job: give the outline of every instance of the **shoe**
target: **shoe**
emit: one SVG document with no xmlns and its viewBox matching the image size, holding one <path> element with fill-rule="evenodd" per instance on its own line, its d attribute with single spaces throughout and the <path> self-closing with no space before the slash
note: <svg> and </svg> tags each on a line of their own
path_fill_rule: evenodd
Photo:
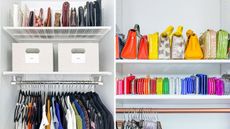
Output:
<svg viewBox="0 0 230 129">
<path fill-rule="evenodd" d="M 136 52 L 137 46 L 137 41 L 136 34 L 136 30 L 132 29 L 130 29 L 128 35 L 127 40 L 121 54 L 121 57 L 127 59 L 136 59 L 137 55 L 137 50 Z"/>
<path fill-rule="evenodd" d="M 98 0 L 94 2 L 94 20 L 95 26 L 101 26 L 102 22 L 101 24 L 102 19 L 101 18 L 101 10 L 100 3 L 98 3 L 102 1 Z"/>
<path fill-rule="evenodd" d="M 84 8 L 84 17 L 86 25 L 86 26 L 90 26 L 90 5 L 89 4 L 91 3 L 87 2 Z"/>
<path fill-rule="evenodd" d="M 90 1 L 89 6 L 90 20 L 90 26 L 95 26 L 95 21 L 94 18 L 95 20 L 94 15 L 94 6 L 92 1 L 91 3 Z"/>
<path fill-rule="evenodd" d="M 34 25 L 34 11 L 31 11 L 29 15 L 29 17 L 28 26 L 33 27 Z"/>
<path fill-rule="evenodd" d="M 44 26 L 49 27 L 51 27 L 51 8 L 49 6 L 47 14 L 47 20 L 46 18 Z"/>
<path fill-rule="evenodd" d="M 76 8 L 72 9 L 71 7 L 71 12 L 70 16 L 71 14 L 70 19 L 70 26 L 77 26 L 77 15 Z"/>
<path fill-rule="evenodd" d="M 65 2 L 63 3 L 62 12 L 62 26 L 69 26 L 69 9 L 70 5 L 69 2 Z"/>
<path fill-rule="evenodd" d="M 85 22 L 84 13 L 84 9 L 81 5 L 78 9 L 78 26 L 85 26 Z"/>
<path fill-rule="evenodd" d="M 56 27 L 60 27 L 61 25 L 60 19 L 61 15 L 61 13 L 55 13 L 55 19 L 54 26 Z"/>
</svg>

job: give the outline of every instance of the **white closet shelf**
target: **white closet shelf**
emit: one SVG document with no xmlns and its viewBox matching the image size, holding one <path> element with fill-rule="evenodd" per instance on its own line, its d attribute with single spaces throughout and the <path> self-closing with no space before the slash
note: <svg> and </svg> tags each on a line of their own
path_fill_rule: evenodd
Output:
<svg viewBox="0 0 230 129">
<path fill-rule="evenodd" d="M 218 95 L 116 95 L 116 99 L 119 100 L 230 100 L 230 95 L 216 96 Z"/>
<path fill-rule="evenodd" d="M 73 42 L 75 43 L 80 42 L 82 43 L 87 42 L 91 42 L 96 43 L 100 42 L 111 29 L 111 27 L 109 26 L 99 26 L 97 27 L 3 27 L 3 28 L 12 38 L 18 42 L 35 42 L 33 41 L 40 42 L 46 42 L 58 43 L 62 41 L 69 42 Z"/>
<path fill-rule="evenodd" d="M 116 63 L 119 64 L 152 64 L 150 63 L 155 64 L 153 63 L 158 64 L 171 63 L 178 64 L 176 63 L 180 64 L 195 63 L 208 64 L 212 64 L 214 63 L 219 64 L 226 63 L 230 63 L 230 60 L 116 60 Z"/>
<path fill-rule="evenodd" d="M 2 75 L 7 75 L 11 76 L 16 75 L 86 75 L 99 76 L 103 76 L 112 75 L 112 73 L 110 72 L 16 72 L 6 71 L 2 73 L 4 74 Z"/>
</svg>

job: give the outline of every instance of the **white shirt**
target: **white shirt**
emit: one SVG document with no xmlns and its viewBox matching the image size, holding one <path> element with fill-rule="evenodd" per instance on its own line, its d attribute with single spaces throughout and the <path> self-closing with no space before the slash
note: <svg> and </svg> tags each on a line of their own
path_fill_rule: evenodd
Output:
<svg viewBox="0 0 230 129">
<path fill-rule="evenodd" d="M 45 129 L 46 126 L 50 124 L 49 123 L 46 115 L 46 109 L 45 111 L 46 107 L 46 106 L 44 103 L 43 107 L 42 111 L 43 109 L 42 119 L 39 129 Z"/>
</svg>

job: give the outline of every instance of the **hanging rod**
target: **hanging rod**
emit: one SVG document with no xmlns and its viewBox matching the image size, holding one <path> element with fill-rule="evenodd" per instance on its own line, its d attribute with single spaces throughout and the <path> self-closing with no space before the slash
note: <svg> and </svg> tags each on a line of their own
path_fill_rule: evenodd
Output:
<svg viewBox="0 0 230 129">
<path fill-rule="evenodd" d="M 11 85 L 27 85 L 31 84 L 38 85 L 60 85 L 58 84 L 68 85 L 75 84 L 75 85 L 77 84 L 82 85 L 80 84 L 85 85 L 83 84 L 88 85 L 103 85 L 103 82 L 97 81 L 64 81 L 60 80 L 62 81 L 56 80 L 48 80 L 50 81 L 46 80 L 40 80 L 38 81 L 32 80 L 30 81 L 11 81 Z"/>
<path fill-rule="evenodd" d="M 230 113 L 230 108 L 117 108 L 116 111 L 116 113 Z"/>
</svg>

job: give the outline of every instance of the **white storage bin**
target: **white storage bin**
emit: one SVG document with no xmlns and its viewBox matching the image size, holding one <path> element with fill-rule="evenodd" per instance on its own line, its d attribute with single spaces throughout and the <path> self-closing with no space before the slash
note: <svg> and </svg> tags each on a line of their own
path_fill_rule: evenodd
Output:
<svg viewBox="0 0 230 129">
<path fill-rule="evenodd" d="M 53 45 L 50 43 L 13 43 L 12 46 L 12 62 L 13 66 L 12 67 L 13 71 L 18 72 L 53 72 Z"/>
<path fill-rule="evenodd" d="M 59 72 L 99 72 L 99 57 L 98 44 L 94 43 L 66 43 L 64 44 L 59 44 L 58 47 L 58 58 Z"/>
</svg>

